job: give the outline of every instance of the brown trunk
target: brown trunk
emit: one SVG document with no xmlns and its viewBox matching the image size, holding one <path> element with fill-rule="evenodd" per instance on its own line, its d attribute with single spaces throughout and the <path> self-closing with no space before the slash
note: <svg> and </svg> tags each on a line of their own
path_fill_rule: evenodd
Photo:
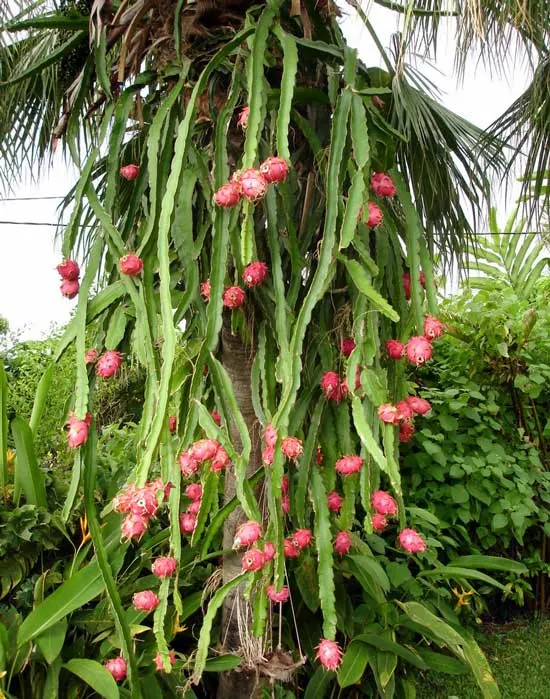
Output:
<svg viewBox="0 0 550 699">
<path fill-rule="evenodd" d="M 249 477 L 261 464 L 261 427 L 257 420 L 253 407 L 251 389 L 251 372 L 253 353 L 252 347 L 245 345 L 239 335 L 232 335 L 229 328 L 224 327 L 222 334 L 222 362 L 231 380 L 239 408 L 247 425 L 252 444 L 251 456 L 247 471 Z M 241 636 L 242 631 L 250 635 L 252 611 L 243 596 L 243 588 L 238 588 L 225 599 L 222 612 L 222 639 L 224 652 L 237 652 L 245 645 Z M 254 669 L 221 673 L 218 689 L 217 699 L 251 699 L 258 687 L 258 674 Z M 237 528 L 246 518 L 241 508 L 237 508 L 227 519 L 224 527 L 223 544 L 224 551 L 231 549 Z M 241 572 L 241 553 L 232 553 L 223 558 L 223 583 L 229 581 Z M 225 503 L 235 496 L 234 472 L 227 471 L 225 483 Z M 232 441 L 237 451 L 242 448 L 238 432 L 233 424 L 231 430 Z M 250 623 L 239 626 L 239 613 L 246 615 Z"/>
</svg>

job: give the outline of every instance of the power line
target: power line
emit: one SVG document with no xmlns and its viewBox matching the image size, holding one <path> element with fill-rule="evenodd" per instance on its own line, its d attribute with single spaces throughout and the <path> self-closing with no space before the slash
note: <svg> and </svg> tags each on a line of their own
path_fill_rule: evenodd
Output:
<svg viewBox="0 0 550 699">
<path fill-rule="evenodd" d="M 38 196 L 36 197 L 24 197 L 2 198 L 0 199 L 0 203 L 6 202 L 19 201 L 26 201 L 49 200 L 58 200 L 66 198 L 62 196 Z"/>
</svg>

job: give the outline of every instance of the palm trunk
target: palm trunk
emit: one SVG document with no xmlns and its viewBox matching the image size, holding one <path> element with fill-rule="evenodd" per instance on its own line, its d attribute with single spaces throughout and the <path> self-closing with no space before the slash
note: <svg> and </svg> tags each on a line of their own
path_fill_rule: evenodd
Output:
<svg viewBox="0 0 550 699">
<path fill-rule="evenodd" d="M 245 345 L 239 335 L 232 335 L 229 327 L 224 327 L 222 334 L 222 362 L 231 380 L 239 408 L 247 425 L 252 444 L 251 456 L 247 470 L 248 477 L 261 465 L 261 428 L 253 409 L 251 389 L 251 373 L 253 348 Z M 250 624 L 239 624 L 239 616 L 247 615 L 248 620 L 252 620 L 252 611 L 249 604 L 244 600 L 243 590 L 240 586 L 225 599 L 222 612 L 222 640 L 224 652 L 237 652 L 244 647 L 242 633 L 250 634 Z M 221 673 L 217 699 L 249 699 L 253 696 L 258 686 L 258 676 L 255 670 L 246 669 Z M 223 535 L 223 550 L 231 550 L 236 530 L 246 518 L 243 511 L 239 506 L 226 520 Z M 241 554 L 237 552 L 225 556 L 223 560 L 223 583 L 229 581 L 241 572 Z M 225 503 L 235 496 L 235 480 L 233 471 L 228 471 L 225 480 Z M 242 446 L 237 429 L 231 425 L 231 438 L 236 449 L 241 450 Z"/>
</svg>

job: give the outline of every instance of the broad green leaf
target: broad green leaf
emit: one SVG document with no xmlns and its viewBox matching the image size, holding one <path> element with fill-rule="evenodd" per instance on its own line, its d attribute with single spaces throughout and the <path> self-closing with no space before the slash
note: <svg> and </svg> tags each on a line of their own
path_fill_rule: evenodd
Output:
<svg viewBox="0 0 550 699">
<path fill-rule="evenodd" d="M 328 688 L 335 678 L 335 673 L 331 671 L 327 671 L 323 668 L 319 667 L 308 682 L 303 699 L 323 699 L 326 697 Z"/>
<path fill-rule="evenodd" d="M 382 651 L 390 653 L 400 657 L 419 669 L 426 669 L 426 664 L 417 653 L 387 638 L 378 634 L 361 634 L 353 638 L 353 643 L 364 643 L 372 646 Z"/>
<path fill-rule="evenodd" d="M 16 492 L 23 492 L 27 503 L 46 508 L 47 504 L 44 477 L 39 467 L 34 447 L 32 431 L 28 424 L 21 417 L 15 417 L 11 424 L 11 428 L 16 448 L 15 487 Z"/>
<path fill-rule="evenodd" d="M 78 676 L 96 692 L 102 697 L 106 699 L 119 699 L 119 690 L 116 682 L 111 674 L 105 667 L 95 660 L 75 658 L 67 662 L 63 667 L 67 670 Z"/>
<path fill-rule="evenodd" d="M 369 658 L 369 652 L 367 644 L 352 642 L 348 647 L 343 657 L 338 673 L 338 684 L 343 688 L 350 686 L 359 682 L 366 668 Z"/>
<path fill-rule="evenodd" d="M 64 644 L 68 624 L 66 619 L 62 619 L 36 638 L 35 640 L 46 661 L 50 664 L 57 658 Z"/>
<path fill-rule="evenodd" d="M 427 650 L 422 648 L 418 648 L 417 652 L 425 662 L 428 668 L 435 671 L 453 675 L 461 675 L 469 673 L 468 667 L 464 662 L 445 654 Z"/>
<path fill-rule="evenodd" d="M 432 570 L 426 570 L 419 573 L 419 576 L 424 577 L 432 577 L 436 578 L 440 577 L 444 579 L 471 579 L 481 581 L 503 590 L 505 589 L 503 585 L 495 579 L 488 575 L 474 569 L 463 568 L 454 565 L 451 565 L 438 567 Z"/>
<path fill-rule="evenodd" d="M 37 429 L 43 414 L 53 373 L 55 369 L 55 365 L 51 364 L 45 371 L 41 378 L 37 388 L 33 405 L 31 416 L 29 422 L 29 426 L 35 438 L 36 436 Z"/>
<path fill-rule="evenodd" d="M 469 568 L 481 568 L 489 570 L 503 571 L 512 572 L 519 575 L 527 574 L 527 568 L 523 563 L 506 558 L 496 556 L 478 555 L 468 555 L 458 557 L 452 560 L 450 565 L 454 567 Z"/>
<path fill-rule="evenodd" d="M 204 669 L 205 672 L 223 672 L 235 669 L 237 667 L 242 663 L 242 658 L 235 655 L 221 655 L 207 660 Z"/>
<path fill-rule="evenodd" d="M 375 558 L 371 558 L 365 555 L 352 555 L 348 557 L 354 563 L 355 567 L 360 569 L 363 573 L 369 577 L 386 592 L 389 592 L 390 588 L 390 582 L 380 563 Z"/>
</svg>

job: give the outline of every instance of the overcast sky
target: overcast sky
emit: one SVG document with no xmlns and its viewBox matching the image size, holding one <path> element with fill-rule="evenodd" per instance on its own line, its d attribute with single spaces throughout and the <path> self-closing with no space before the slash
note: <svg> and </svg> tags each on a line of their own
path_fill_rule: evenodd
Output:
<svg viewBox="0 0 550 699">
<path fill-rule="evenodd" d="M 2 262 L 0 278 L 0 314 L 8 319 L 11 329 L 22 329 L 26 339 L 39 339 L 53 324 L 65 324 L 76 302 L 61 297 L 59 290 L 59 279 L 54 266 L 61 260 L 59 246 L 54 243 L 55 227 L 16 225 L 7 222 L 23 222 L 56 223 L 58 200 L 41 199 L 32 201 L 0 201 L 0 258 Z M 479 126 L 486 127 L 516 98 L 522 93 L 529 81 L 529 68 L 525 65 L 513 65 L 508 71 L 508 80 L 491 74 L 473 60 L 468 67 L 463 84 L 457 85 L 452 73 L 454 57 L 452 36 L 449 32 L 443 35 L 438 55 L 437 70 L 427 67 L 423 69 L 442 91 L 442 99 L 445 105 Z M 74 183 L 77 177 L 76 171 L 65 166 L 59 156 L 50 174 L 37 185 L 26 184 L 18 188 L 10 197 L 62 197 Z M 351 45 L 357 48 L 362 59 L 370 66 L 381 65 L 378 54 L 367 31 L 360 22 L 349 18 L 343 20 L 343 28 Z M 391 34 L 399 28 L 399 16 L 378 6 L 372 6 L 369 16 L 383 43 L 387 48 Z M 506 200 L 500 194 L 495 201 L 502 214 L 513 207 L 513 199 Z"/>
</svg>

